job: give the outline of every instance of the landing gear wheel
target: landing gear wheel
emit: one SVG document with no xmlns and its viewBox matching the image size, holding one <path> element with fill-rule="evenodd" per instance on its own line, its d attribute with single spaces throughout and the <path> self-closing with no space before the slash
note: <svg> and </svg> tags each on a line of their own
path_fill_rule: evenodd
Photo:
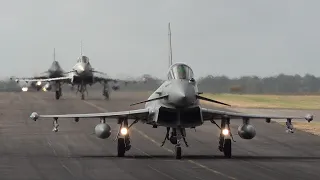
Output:
<svg viewBox="0 0 320 180">
<path fill-rule="evenodd" d="M 118 138 L 118 144 L 117 149 L 118 153 L 117 151 L 118 154 L 118 157 L 124 157 L 125 151 L 125 142 L 124 138 Z"/>
<path fill-rule="evenodd" d="M 224 145 L 223 149 L 224 155 L 226 158 L 231 158 L 232 154 L 231 141 L 231 139 L 225 139 L 224 141 Z"/>
<path fill-rule="evenodd" d="M 60 97 L 60 91 L 55 91 L 55 98 L 58 100 Z"/>
<path fill-rule="evenodd" d="M 81 95 L 81 100 L 84 100 L 84 96 L 86 95 L 82 94 Z"/>
<path fill-rule="evenodd" d="M 175 149 L 175 154 L 176 152 L 175 156 L 176 154 L 176 159 L 181 159 L 182 150 L 180 146 L 176 146 Z"/>
</svg>

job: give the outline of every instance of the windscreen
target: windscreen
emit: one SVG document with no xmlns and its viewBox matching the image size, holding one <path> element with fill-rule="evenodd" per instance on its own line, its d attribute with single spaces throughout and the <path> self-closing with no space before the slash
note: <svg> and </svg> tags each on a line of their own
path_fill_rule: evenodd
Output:
<svg viewBox="0 0 320 180">
<path fill-rule="evenodd" d="M 193 73 L 192 69 L 188 66 L 184 64 L 177 64 L 173 66 L 172 67 L 170 70 L 168 77 L 170 79 L 184 79 L 188 80 L 192 78 L 193 78 Z"/>
</svg>

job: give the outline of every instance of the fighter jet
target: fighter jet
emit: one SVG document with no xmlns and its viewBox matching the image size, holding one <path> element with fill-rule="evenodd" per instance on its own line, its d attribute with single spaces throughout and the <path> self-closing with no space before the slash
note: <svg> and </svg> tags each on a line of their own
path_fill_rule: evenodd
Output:
<svg viewBox="0 0 320 180">
<path fill-rule="evenodd" d="M 35 121 L 41 118 L 53 118 L 53 131 L 58 132 L 58 118 L 73 118 L 77 123 L 81 117 L 91 119 L 96 118 L 100 118 L 100 122 L 95 128 L 95 132 L 96 136 L 102 139 L 108 138 L 111 134 L 111 127 L 105 122 L 116 120 L 119 125 L 119 130 L 117 136 L 117 155 L 122 158 L 131 147 L 130 142 L 130 129 L 135 123 L 140 122 L 154 127 L 152 128 L 165 127 L 167 131 L 162 145 L 163 146 L 168 139 L 175 147 L 175 155 L 176 159 L 182 159 L 182 141 L 188 147 L 186 139 L 186 128 L 195 128 L 204 124 L 204 122 L 209 121 L 214 124 L 220 129 L 219 144 L 218 149 L 222 152 L 226 158 L 231 158 L 232 154 L 232 150 L 231 146 L 233 137 L 230 128 L 230 122 L 235 121 L 242 120 L 243 124 L 239 126 L 238 131 L 239 136 L 244 139 L 250 139 L 254 138 L 256 134 L 256 130 L 250 123 L 250 119 L 258 120 L 266 120 L 267 123 L 271 123 L 271 119 L 287 119 L 287 126 L 288 132 L 293 132 L 292 119 L 305 119 L 310 123 L 313 119 L 313 115 L 307 115 L 303 117 L 280 116 L 270 115 L 249 114 L 212 109 L 202 107 L 199 100 L 230 106 L 231 105 L 201 96 L 201 92 L 198 91 L 197 83 L 194 77 L 194 73 L 190 66 L 184 63 L 178 63 L 172 64 L 172 55 L 170 55 L 171 59 L 169 59 L 170 65 L 167 75 L 167 79 L 147 100 L 132 104 L 133 105 L 145 103 L 145 107 L 140 109 L 125 111 L 97 113 L 79 114 L 40 115 L 34 111 L 29 117 Z M 169 25 L 169 35 L 171 40 L 170 25 Z M 216 123 L 220 120 L 220 126 Z M 129 125 L 129 120 L 133 121 Z"/>
<path fill-rule="evenodd" d="M 47 82 L 44 86 L 42 83 L 41 79 L 57 78 L 66 76 L 64 71 L 61 67 L 58 61 L 56 61 L 56 58 L 55 49 L 54 47 L 53 57 L 53 61 L 49 69 L 38 76 L 33 77 L 29 78 L 15 78 L 15 80 L 18 84 L 20 81 L 31 82 L 31 87 L 35 88 L 38 92 L 41 88 L 42 89 L 45 91 L 50 91 L 52 88 L 52 84 L 49 82 Z M 61 88 L 57 90 L 61 93 L 57 94 L 60 96 L 58 98 L 62 95 L 61 90 Z M 26 87 L 23 87 L 23 89 L 26 89 Z M 12 77 L 11 80 L 13 79 Z"/>
<path fill-rule="evenodd" d="M 72 85 L 73 86 L 77 85 L 77 92 L 81 92 L 81 99 L 84 100 L 85 96 L 85 92 L 86 92 L 88 96 L 87 85 L 92 85 L 98 82 L 103 85 L 103 90 L 102 94 L 108 101 L 109 97 L 109 82 L 113 82 L 112 90 L 118 90 L 119 88 L 118 80 L 106 77 L 106 74 L 98 71 L 94 70 L 91 65 L 88 57 L 83 55 L 82 48 L 82 41 L 81 43 L 81 47 L 80 56 L 71 71 L 67 72 L 65 76 L 63 77 L 50 78 L 42 79 L 36 79 L 41 82 L 43 81 L 48 82 L 56 82 L 57 86 L 57 89 L 61 89 L 61 83 L 67 83 Z M 56 91 L 56 99 L 58 99 L 59 95 L 59 91 Z"/>
<path fill-rule="evenodd" d="M 118 84 L 116 79 L 110 79 L 112 78 L 102 77 L 106 75 L 107 74 L 97 71 L 94 70 L 91 65 L 88 57 L 81 54 L 81 55 L 78 59 L 76 64 L 70 72 L 71 82 L 72 86 L 77 85 L 77 92 L 81 92 L 81 99 L 83 100 L 85 97 L 85 92 L 86 92 L 88 96 L 87 85 L 93 86 L 92 85 L 97 82 L 98 82 L 103 85 L 103 93 L 102 93 L 105 98 L 105 99 L 109 99 L 109 83 L 107 82 L 113 82 L 113 87 L 112 85 L 113 90 L 118 90 L 119 88 Z"/>
</svg>

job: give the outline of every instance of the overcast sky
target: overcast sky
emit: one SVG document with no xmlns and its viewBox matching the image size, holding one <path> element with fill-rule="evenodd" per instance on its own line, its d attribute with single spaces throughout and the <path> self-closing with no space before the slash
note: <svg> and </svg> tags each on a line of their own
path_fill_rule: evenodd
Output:
<svg viewBox="0 0 320 180">
<path fill-rule="evenodd" d="M 13 75 L 20 76 L 30 76 L 44 71 L 49 68 L 53 59 L 53 48 L 56 47 L 56 57 L 65 70 L 70 70 L 80 54 L 80 41 L 83 40 L 83 50 L 96 70 L 103 71 L 113 76 L 120 75 L 126 75 L 139 76 L 145 73 L 164 78 L 168 67 L 168 37 L 167 24 L 171 21 L 173 53 L 173 62 L 185 62 L 193 68 L 196 77 L 208 75 L 225 75 L 232 77 L 247 75 L 269 76 L 280 73 L 291 74 L 301 74 L 310 73 L 320 77 L 320 35 L 319 12 L 320 0 L 267 0 L 263 1 L 245 0 L 163 0 L 159 1 L 153 0 L 42 0 L 1 0 L 0 13 L 1 26 L 0 31 L 1 61 L 3 62 L 0 73 L 1 77 Z"/>
</svg>

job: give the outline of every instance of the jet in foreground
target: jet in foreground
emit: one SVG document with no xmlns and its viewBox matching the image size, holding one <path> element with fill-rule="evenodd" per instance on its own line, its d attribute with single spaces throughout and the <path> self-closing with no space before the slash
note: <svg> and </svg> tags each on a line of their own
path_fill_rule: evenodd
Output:
<svg viewBox="0 0 320 180">
<path fill-rule="evenodd" d="M 185 128 L 195 128 L 202 125 L 206 121 L 210 121 L 218 126 L 220 130 L 219 145 L 219 150 L 224 153 L 225 157 L 231 158 L 231 142 L 232 135 L 230 129 L 230 125 L 231 119 L 242 119 L 243 123 L 238 129 L 239 136 L 244 139 L 251 139 L 255 137 L 256 133 L 255 128 L 250 123 L 250 118 L 259 119 L 265 119 L 269 124 L 272 119 L 287 119 L 287 127 L 288 131 L 293 132 L 293 127 L 291 123 L 291 119 L 305 119 L 309 122 L 313 120 L 313 116 L 309 115 L 301 117 L 274 116 L 249 114 L 225 111 L 204 108 L 199 104 L 199 100 L 207 101 L 227 105 L 227 104 L 200 96 L 197 86 L 193 76 L 193 72 L 191 68 L 185 64 L 178 63 L 171 66 L 168 75 L 168 80 L 163 83 L 147 100 L 135 104 L 145 103 L 145 108 L 127 111 L 113 112 L 81 114 L 49 115 L 40 115 L 35 112 L 29 116 L 35 121 L 39 118 L 54 118 L 54 132 L 58 132 L 58 118 L 74 118 L 77 123 L 80 118 L 101 118 L 100 124 L 95 127 L 95 133 L 98 137 L 103 139 L 108 138 L 111 134 L 111 127 L 106 123 L 106 119 L 112 120 L 116 119 L 119 125 L 119 132 L 117 136 L 118 146 L 118 156 L 121 157 L 130 149 L 130 142 L 129 131 L 131 126 L 139 121 L 146 124 L 151 125 L 155 128 L 159 126 L 166 127 L 167 131 L 163 144 L 168 139 L 175 147 L 176 158 L 181 159 L 181 144 L 182 140 L 188 147 Z M 215 121 L 221 119 L 220 126 Z M 129 125 L 129 119 L 134 121 Z"/>
<path fill-rule="evenodd" d="M 40 115 L 34 111 L 29 117 L 35 121 L 40 118 L 53 118 L 54 132 L 58 132 L 58 118 L 73 118 L 77 123 L 80 118 L 100 118 L 100 122 L 95 128 L 95 133 L 99 138 L 104 139 L 108 138 L 111 134 L 111 127 L 105 122 L 115 120 L 119 125 L 119 131 L 117 135 L 117 153 L 119 157 L 124 156 L 126 151 L 131 148 L 130 141 L 130 129 L 135 123 L 139 122 L 147 124 L 156 128 L 159 126 L 165 127 L 167 130 L 162 146 L 168 139 L 175 147 L 175 158 L 181 159 L 182 150 L 181 146 L 183 141 L 188 148 L 185 128 L 195 128 L 202 125 L 206 121 L 210 121 L 215 124 L 220 129 L 219 144 L 218 148 L 229 159 L 232 155 L 232 151 L 231 144 L 232 134 L 230 130 L 230 126 L 231 120 L 242 120 L 243 124 L 239 126 L 238 131 L 239 136 L 244 139 L 251 139 L 255 137 L 256 133 L 255 129 L 250 123 L 250 119 L 262 120 L 265 119 L 267 123 L 271 123 L 271 119 L 287 119 L 287 130 L 293 133 L 292 119 L 305 119 L 310 123 L 313 119 L 313 115 L 307 115 L 303 117 L 274 116 L 249 114 L 233 112 L 204 108 L 200 105 L 199 100 L 207 101 L 230 106 L 230 105 L 201 96 L 196 83 L 192 69 L 187 65 L 183 63 L 177 63 L 170 66 L 168 73 L 167 79 L 147 100 L 133 104 L 145 103 L 145 108 L 126 111 L 82 114 L 45 115 Z M 215 122 L 220 119 L 220 126 Z M 129 120 L 133 120 L 131 124 L 129 126 Z M 173 62 L 171 58 L 170 64 Z"/>
<path fill-rule="evenodd" d="M 21 81 L 25 81 L 26 83 L 31 82 L 31 87 L 35 88 L 38 92 L 41 88 L 44 91 L 50 91 L 54 86 L 56 89 L 56 98 L 59 99 L 61 95 L 62 97 L 61 85 L 56 83 L 57 84 L 53 84 L 49 82 L 48 82 L 44 85 L 41 83 L 43 82 L 42 79 L 59 78 L 66 76 L 64 71 L 61 67 L 58 61 L 56 61 L 55 54 L 55 48 L 54 50 L 53 57 L 53 61 L 49 69 L 38 76 L 33 77 L 29 78 L 15 78 L 15 80 L 18 84 Z M 21 89 L 24 91 L 28 90 L 27 89 L 25 86 Z"/>
</svg>

